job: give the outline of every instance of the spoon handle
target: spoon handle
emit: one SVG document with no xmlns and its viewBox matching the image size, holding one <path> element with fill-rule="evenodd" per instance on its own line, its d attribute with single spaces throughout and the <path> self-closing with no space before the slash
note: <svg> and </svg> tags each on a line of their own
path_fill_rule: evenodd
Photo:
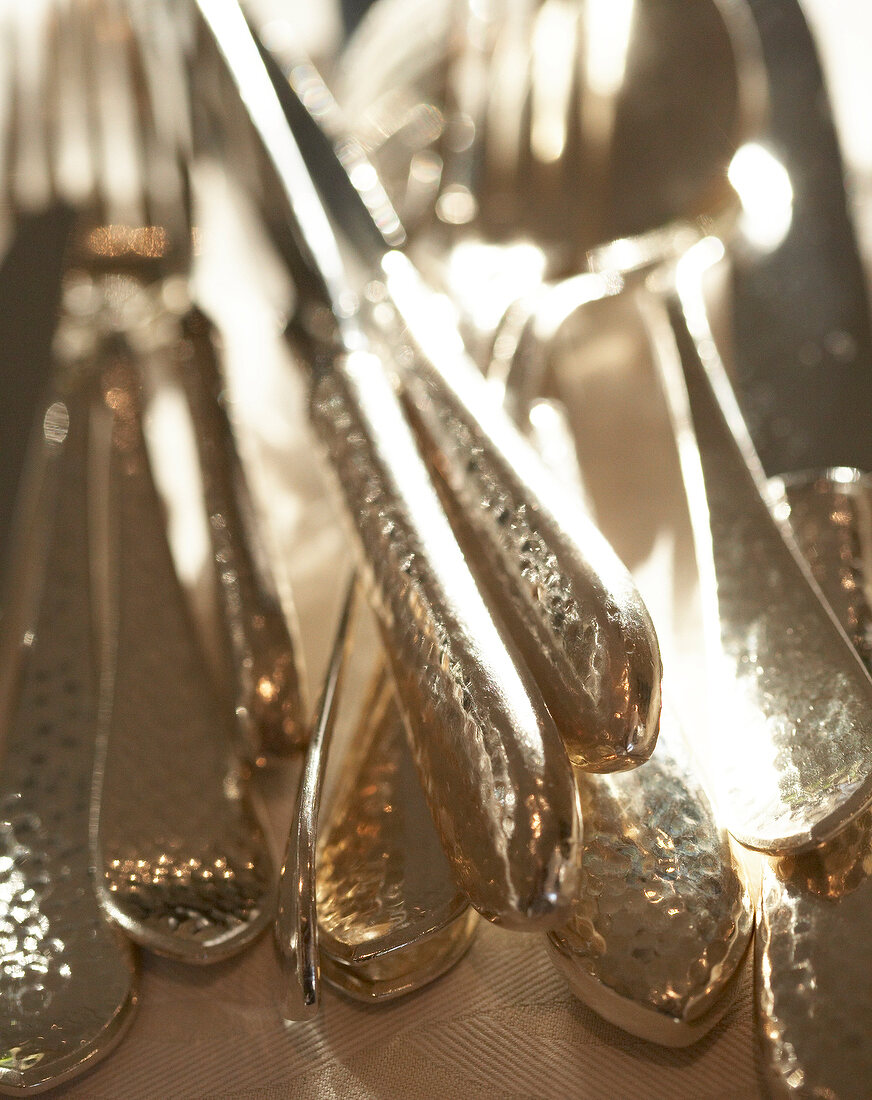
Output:
<svg viewBox="0 0 872 1100">
<path fill-rule="evenodd" d="M 415 757 L 443 845 L 470 900 L 486 917 L 510 927 L 529 928 L 552 926 L 568 908 L 575 890 L 580 827 L 571 770 L 562 744 L 530 676 L 501 636 L 465 561 L 382 364 L 370 353 L 358 352 L 337 359 L 314 383 L 311 402 L 313 423 L 327 451 L 360 554 L 361 573 L 377 617 L 400 697 L 410 718 Z"/>
<path fill-rule="evenodd" d="M 401 373 L 417 417 L 418 435 L 437 461 L 444 460 L 446 484 L 474 529 L 492 581 L 492 596 L 515 644 L 532 671 L 573 762 L 595 771 L 618 771 L 644 762 L 654 748 L 659 723 L 661 662 L 653 623 L 628 573 L 593 524 L 584 517 L 563 518 L 560 497 L 537 456 L 502 410 L 495 407 L 486 383 L 464 351 L 455 320 L 437 294 L 425 286 L 406 256 L 392 250 L 337 152 L 338 110 L 314 69 L 306 66 L 306 94 L 298 94 L 267 56 L 267 68 L 283 114 L 323 199 L 368 274 L 369 292 L 380 283 L 386 290 L 387 300 L 375 303 L 372 320 L 385 323 L 387 341 L 410 368 Z M 323 117 L 329 118 L 330 136 L 320 126 Z M 377 177 L 371 169 L 357 176 Z"/>
<path fill-rule="evenodd" d="M 822 597 L 785 525 L 778 525 L 766 500 L 765 482 L 708 325 L 700 284 L 710 249 L 721 249 L 711 238 L 701 242 L 679 263 L 677 291 L 666 303 L 644 290 L 638 297 L 657 351 L 680 447 L 680 457 L 689 501 L 708 624 L 718 722 L 709 747 L 711 781 L 731 832 L 747 847 L 773 853 L 811 848 L 833 836 L 872 800 L 872 681 Z"/>
<path fill-rule="evenodd" d="M 872 900 L 872 811 L 868 810 L 824 846 L 807 853 L 763 860 L 755 987 L 762 1032 L 764 1061 L 775 1094 L 789 1096 L 821 1095 L 848 1096 L 861 1095 L 872 1072 L 872 1044 L 868 1022 L 872 1019 L 872 985 L 868 980 L 872 957 L 872 945 L 866 932 Z M 868 475 L 848 480 L 843 469 L 790 480 L 787 486 L 791 522 L 801 548 L 833 609 L 870 668 L 868 583 L 872 533 L 872 492 Z M 807 990 L 814 989 L 814 1017 L 806 1011 Z"/>
<path fill-rule="evenodd" d="M 521 929 L 552 926 L 568 909 L 576 885 L 581 825 L 571 770 L 564 748 L 533 679 L 497 627 L 455 539 L 383 364 L 371 353 L 342 256 L 308 168 L 285 119 L 281 101 L 236 0 L 198 0 L 204 31 L 204 62 L 213 52 L 218 102 L 203 124 L 203 140 L 213 146 L 215 112 L 243 111 L 245 125 L 262 153 L 264 181 L 273 198 L 261 205 L 296 293 L 288 333 L 308 350 L 311 378 L 310 413 L 337 481 L 362 564 L 361 573 L 391 658 L 398 692 L 414 722 L 412 730 L 416 761 L 443 844 L 473 905 L 492 920 Z"/>
<path fill-rule="evenodd" d="M 605 772 L 624 770 L 644 762 L 653 750 L 659 728 L 661 663 L 654 626 L 629 574 L 593 522 L 579 510 L 566 510 L 563 495 L 526 439 L 493 400 L 488 384 L 464 351 L 449 316 L 440 311 L 439 299 L 424 287 L 412 265 L 397 252 L 384 259 L 386 288 L 397 313 L 392 335 L 411 349 L 412 369 L 402 371 L 418 430 L 444 477 L 448 490 L 477 535 L 477 549 L 487 564 L 493 600 L 534 675 L 573 762 L 586 770 Z"/>
</svg>

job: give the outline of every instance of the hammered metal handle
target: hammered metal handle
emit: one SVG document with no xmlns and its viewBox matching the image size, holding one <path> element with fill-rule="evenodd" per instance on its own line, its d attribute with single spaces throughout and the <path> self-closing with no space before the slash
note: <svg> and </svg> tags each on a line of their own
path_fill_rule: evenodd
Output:
<svg viewBox="0 0 872 1100">
<path fill-rule="evenodd" d="M 717 708 L 705 753 L 710 779 L 729 830 L 745 846 L 772 853 L 810 849 L 836 834 L 872 800 L 872 681 L 818 590 L 787 526 L 772 518 L 765 481 L 708 324 L 702 289 L 703 272 L 722 253 L 717 242 L 703 241 L 681 261 L 677 278 L 678 293 L 663 298 L 651 291 L 640 291 L 637 300 L 653 342 L 675 426 L 693 528 L 712 652 Z"/>
<path fill-rule="evenodd" d="M 764 1036 L 763 1057 L 773 1094 L 794 1097 L 817 1096 L 862 1097 L 872 1076 L 872 1040 L 869 1023 L 872 1018 L 872 942 L 868 934 L 872 889 L 872 810 L 868 810 L 825 845 L 805 854 L 764 860 L 756 950 L 756 999 Z M 785 478 L 792 529 L 818 583 L 868 668 L 872 668 L 868 588 L 872 558 L 872 480 L 866 475 L 842 469 Z M 809 992 L 813 990 L 814 1012 L 808 1012 Z"/>
<path fill-rule="evenodd" d="M 561 492 L 530 445 L 495 402 L 487 384 L 458 341 L 447 339 L 452 327 L 433 312 L 437 300 L 403 256 L 395 252 L 384 258 L 387 290 L 400 318 L 393 335 L 411 345 L 414 367 L 402 374 L 423 438 L 425 434 L 447 486 L 475 532 L 490 595 L 535 678 L 574 764 L 589 770 L 605 772 L 629 769 L 645 761 L 653 750 L 659 728 L 661 663 L 654 626 L 629 574 L 593 523 Z"/>
<path fill-rule="evenodd" d="M 477 909 L 491 920 L 522 930 L 553 926 L 566 916 L 577 885 L 581 825 L 572 773 L 562 743 L 529 673 L 504 642 L 462 556 L 382 364 L 372 355 L 360 351 L 340 358 L 312 384 L 312 419 L 329 456 L 352 524 L 366 582 L 405 711 L 410 717 L 414 754 L 436 825 L 460 883 Z"/>
<path fill-rule="evenodd" d="M 480 919 L 458 887 L 435 830 L 409 751 L 406 727 L 385 662 L 379 659 L 364 697 L 318 846 L 317 885 L 320 956 L 325 980 L 355 999 L 374 1002 L 409 994 L 449 970 L 470 945 Z"/>
<path fill-rule="evenodd" d="M 300 648 L 293 643 L 277 589 L 254 525 L 254 508 L 229 420 L 222 404 L 222 381 L 215 349 L 213 327 L 206 316 L 194 308 L 182 321 L 183 337 L 177 347 L 177 358 L 196 433 L 209 531 L 232 668 L 235 710 L 244 738 L 255 758 L 284 755 L 305 744 L 307 731 L 304 718 L 300 671 L 296 660 Z"/>
<path fill-rule="evenodd" d="M 48 535 L 38 557 L 43 579 L 23 631 L 2 648 L 2 663 L 18 665 L 15 690 L 2 715 L 4 747 L 0 796 L 0 1092 L 8 1094 L 45 1089 L 90 1067 L 113 1047 L 131 1020 L 136 1001 L 136 972 L 131 947 L 102 915 L 93 886 L 89 842 L 90 798 L 98 719 L 98 645 L 93 634 L 87 524 L 87 438 L 91 396 L 86 388 L 48 406 L 37 450 L 43 451 L 40 475 L 27 484 L 42 509 L 47 509 Z"/>
</svg>

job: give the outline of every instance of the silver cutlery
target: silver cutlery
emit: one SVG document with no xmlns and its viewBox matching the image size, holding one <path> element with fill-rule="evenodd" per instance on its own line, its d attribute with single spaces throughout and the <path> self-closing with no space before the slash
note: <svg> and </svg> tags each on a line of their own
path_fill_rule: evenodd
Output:
<svg viewBox="0 0 872 1100">
<path fill-rule="evenodd" d="M 864 1096 L 872 1068 L 872 1046 L 869 1041 L 872 1001 L 868 972 L 867 930 L 872 896 L 870 869 L 872 814 L 867 810 L 831 841 L 809 853 L 764 860 L 756 956 L 757 990 L 766 1069 L 774 1093 L 793 1096 L 828 1095 L 844 1098 Z M 869 668 L 869 602 L 870 508 L 872 501 L 868 476 L 844 468 L 791 478 L 779 488 L 801 548 L 826 598 Z M 844 948 L 850 943 L 851 965 L 845 965 Z"/>
<path fill-rule="evenodd" d="M 633 289 L 647 315 L 664 368 L 680 439 L 695 431 L 699 448 L 683 447 L 688 491 L 691 498 L 712 655 L 712 687 L 718 730 L 710 739 L 710 782 L 733 835 L 750 847 L 776 851 L 813 846 L 834 833 L 867 804 L 872 793 L 871 683 L 810 581 L 788 529 L 773 519 L 759 467 L 713 343 L 699 286 L 705 249 L 720 250 L 720 241 L 713 239 L 677 262 L 677 290 Z M 718 48 L 702 89 L 733 84 L 731 122 L 705 136 L 706 112 L 699 112 L 692 130 L 709 153 L 676 191 L 659 187 L 669 173 L 651 175 L 653 199 L 646 211 L 646 189 L 637 187 L 636 204 L 621 205 L 622 184 L 615 190 L 613 215 L 624 232 L 646 233 L 596 248 L 588 261 L 596 270 L 637 284 L 659 264 L 661 279 L 668 284 L 670 265 L 704 229 L 691 230 L 686 219 L 708 207 L 709 224 L 727 232 L 732 201 L 723 174 L 731 155 L 759 117 L 761 69 L 758 44 L 747 9 L 742 4 L 711 8 L 731 46 Z M 645 134 L 618 120 L 614 128 L 613 165 L 624 164 Z M 630 51 L 623 85 L 614 93 L 627 97 L 636 77 Z M 659 27 L 667 57 L 674 39 Z M 689 94 L 681 90 L 692 107 L 709 99 Z M 832 684 L 840 683 L 838 707 L 832 701 Z M 664 129 L 675 124 L 669 112 L 664 111 Z M 633 119 L 633 103 L 620 103 Z M 647 9 L 636 4 L 636 19 Z"/>
<path fill-rule="evenodd" d="M 322 187 L 323 197 L 357 253 L 374 306 L 372 316 L 394 348 L 394 361 L 404 363 L 403 384 L 418 435 L 461 511 L 476 530 L 478 551 L 487 559 L 492 601 L 537 681 L 573 763 L 598 772 L 634 767 L 649 756 L 656 740 L 660 699 L 660 661 L 653 624 L 626 571 L 593 524 L 580 513 L 568 515 L 537 455 L 490 397 L 485 382 L 466 354 L 451 317 L 404 256 L 386 241 L 317 121 L 332 101 L 314 71 L 298 64 L 293 71 L 300 97 L 272 65 L 273 82 L 286 114 Z M 316 104 L 311 115 L 306 99 Z"/>
<path fill-rule="evenodd" d="M 256 513 L 223 399 L 223 382 L 212 323 L 195 307 L 182 320 L 182 339 L 178 346 L 176 370 L 187 397 L 201 460 L 203 488 L 218 588 L 227 634 L 228 667 L 234 687 L 233 708 L 252 759 L 261 764 L 305 745 L 306 731 L 301 676 L 295 656 L 300 652 L 299 642 L 292 640 L 288 609 L 283 606 L 266 550 L 261 544 L 256 524 Z"/>
<path fill-rule="evenodd" d="M 353 998 L 370 1004 L 409 994 L 446 973 L 468 951 L 480 919 L 456 884 L 428 810 L 408 746 L 406 728 L 385 664 L 375 671 L 364 699 L 337 790 L 323 828 L 317 864 L 321 964 L 325 981 Z"/>
<path fill-rule="evenodd" d="M 272 859 L 235 751 L 232 725 L 218 703 L 173 567 L 142 436 L 140 374 L 148 374 L 147 359 L 168 355 L 174 339 L 166 276 L 186 261 L 190 233 L 181 167 L 187 142 L 185 101 L 168 104 L 166 89 L 185 89 L 179 9 L 100 2 L 53 6 L 42 46 L 45 82 L 40 93 L 46 131 L 46 175 L 60 197 L 75 203 L 78 216 L 69 261 L 75 338 L 90 348 L 94 387 L 100 386 L 107 427 L 91 436 L 88 472 L 93 601 L 101 639 L 101 700 L 92 828 L 98 894 L 108 913 L 143 943 L 179 957 L 201 961 L 223 957 L 249 940 L 267 923 L 275 890 Z M 155 91 L 155 51 L 159 49 L 166 68 L 160 93 Z"/>
<path fill-rule="evenodd" d="M 675 675 L 665 683 L 664 712 L 657 752 L 644 768 L 611 777 L 576 773 L 585 821 L 582 885 L 571 922 L 548 934 L 550 957 L 577 996 L 606 1019 L 639 1037 L 671 1047 L 695 1043 L 716 1024 L 732 1001 L 753 932 L 754 908 L 746 875 L 704 789 L 693 756 L 693 739 L 682 730 L 681 713 L 689 725 L 698 708 L 683 676 Z M 628 528 L 616 544 L 631 556 L 641 589 L 652 599 L 668 646 L 668 666 L 678 669 L 676 637 L 683 627 L 681 561 L 676 554 L 668 565 L 657 556 L 664 515 L 675 515 L 675 482 L 680 479 L 664 400 L 646 401 L 637 421 L 628 421 L 627 404 L 657 391 L 656 371 L 638 323 L 633 327 L 622 299 L 600 280 L 601 299 L 595 298 L 596 277 L 582 274 L 590 300 L 559 323 L 560 311 L 549 310 L 552 326 L 517 343 L 518 359 L 499 364 L 512 386 L 529 365 L 541 385 L 570 395 L 589 478 L 584 485 L 567 410 L 558 400 L 518 405 L 534 436 L 547 440 L 550 470 L 567 491 L 567 506 L 593 509 L 597 500 L 608 503 L 611 529 Z M 638 428 L 612 443 L 613 462 L 631 478 L 622 507 L 615 507 L 615 474 L 596 461 L 616 423 Z M 611 364 L 605 349 L 616 346 L 611 355 L 626 356 L 626 347 L 638 348 L 626 364 Z M 650 458 L 650 470 L 643 476 L 637 469 L 642 454 Z M 578 302 L 578 286 L 568 298 Z"/>
<path fill-rule="evenodd" d="M 350 641 L 350 632 L 357 596 L 357 578 L 352 574 L 339 616 L 339 622 L 314 720 L 297 792 L 295 811 L 280 878 L 278 909 L 275 925 L 276 940 L 286 977 L 282 1009 L 285 1020 L 304 1020 L 318 1010 L 320 1003 L 320 979 L 319 922 L 315 884 L 318 823 L 322 788 Z"/>
<path fill-rule="evenodd" d="M 297 796 L 293 824 L 282 874 L 276 937 L 286 976 L 283 1014 L 287 1020 L 306 1020 L 319 1010 L 321 978 L 355 999 L 371 1002 L 402 996 L 430 982 L 454 965 L 469 946 L 478 918 L 455 882 L 425 802 L 406 741 L 406 730 L 385 664 L 380 659 L 362 700 L 327 818 L 319 825 L 321 791 L 333 728 L 339 710 L 345 666 L 354 636 L 352 624 L 357 583 L 354 578 L 342 609 Z"/>
<path fill-rule="evenodd" d="M 463 560 L 384 368 L 367 349 L 353 291 L 345 277 L 334 238 L 244 17 L 234 2 L 205 0 L 198 6 L 204 20 L 203 74 L 216 80 L 201 93 L 223 125 L 243 108 L 243 122 L 252 128 L 265 163 L 272 224 L 283 222 L 274 239 L 294 279 L 297 298 L 290 333 L 312 364 L 311 416 L 339 482 L 364 565 L 365 580 L 407 712 L 413 719 L 416 758 L 443 844 L 472 903 L 491 919 L 515 928 L 551 926 L 563 916 L 575 889 L 581 823 L 566 754 L 532 680 L 503 641 Z"/>
<path fill-rule="evenodd" d="M 95 559 L 101 563 L 109 622 L 116 625 L 114 662 L 107 673 L 108 706 L 99 762 L 95 830 L 100 896 L 107 913 L 139 944 L 184 961 L 205 963 L 224 958 L 248 944 L 272 920 L 276 871 L 247 768 L 239 756 L 236 730 L 216 691 L 176 574 L 142 432 L 141 371 L 148 371 L 150 356 L 172 356 L 173 346 L 164 344 L 166 316 L 144 314 L 144 331 L 158 334 L 150 349 L 122 312 L 148 291 L 135 282 L 119 289 L 129 297 L 118 316 L 119 285 L 95 288 L 105 293 L 90 323 L 108 330 L 100 348 L 104 400 L 112 419 L 110 453 L 94 457 L 104 466 L 107 483 L 93 504 L 98 513 Z"/>
<path fill-rule="evenodd" d="M 99 709 L 99 664 L 107 655 L 94 628 L 88 553 L 87 456 L 97 398 L 93 381 L 93 362 L 85 355 L 61 355 L 52 395 L 31 445 L 32 465 L 25 486 L 46 533 L 36 546 L 26 525 L 23 529 L 30 568 L 40 570 L 34 601 L 10 622 L 4 619 L 3 666 L 15 669 L 15 680 L 3 706 L 3 753 L 0 812 L 0 1090 L 8 1094 L 50 1087 L 90 1067 L 110 1051 L 129 1025 L 137 1000 L 136 968 L 131 948 L 103 916 L 94 887 L 89 839 L 90 799 Z M 70 335 L 62 325 L 57 338 L 62 345 Z"/>
</svg>

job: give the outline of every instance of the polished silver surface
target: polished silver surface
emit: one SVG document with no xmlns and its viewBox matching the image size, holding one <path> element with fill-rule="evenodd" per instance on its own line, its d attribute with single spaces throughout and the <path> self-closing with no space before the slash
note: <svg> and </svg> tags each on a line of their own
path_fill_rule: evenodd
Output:
<svg viewBox="0 0 872 1100">
<path fill-rule="evenodd" d="M 745 877 L 731 852 L 728 836 L 718 820 L 689 759 L 688 749 L 667 708 L 656 755 L 643 767 L 631 773 L 607 777 L 578 776 L 586 831 L 580 891 L 571 923 L 548 934 L 551 958 L 578 997 L 610 1022 L 647 1040 L 669 1046 L 682 1046 L 695 1042 L 715 1024 L 732 1000 L 728 993 L 737 983 L 737 972 L 752 938 L 753 909 Z"/>
<path fill-rule="evenodd" d="M 821 591 L 866 667 L 872 669 L 872 602 L 869 597 L 872 574 L 872 475 L 843 467 L 827 470 L 796 473 L 772 481 L 773 492 L 782 516 L 788 519 L 799 547 Z"/>
<path fill-rule="evenodd" d="M 310 415 L 331 463 L 362 560 L 362 574 L 385 640 L 403 706 L 413 722 L 416 761 L 444 847 L 471 902 L 490 919 L 517 928 L 549 927 L 565 915 L 576 884 L 581 826 L 571 772 L 564 748 L 531 677 L 500 635 L 455 540 L 382 363 L 366 349 L 356 309 L 356 297 L 346 279 L 335 240 L 256 45 L 235 2 L 203 2 L 199 8 L 221 59 L 219 73 L 226 97 L 217 108 L 223 114 L 242 105 L 268 161 L 268 180 L 280 203 L 282 222 L 297 234 L 282 256 L 295 278 L 297 298 L 292 334 L 314 363 Z"/>
<path fill-rule="evenodd" d="M 867 1096 L 872 1070 L 870 1023 L 872 1019 L 872 985 L 869 980 L 872 952 L 868 935 L 869 913 L 872 902 L 872 815 L 868 811 L 851 822 L 841 834 L 817 851 L 764 861 L 759 925 L 756 951 L 757 995 L 769 1081 L 774 1095 L 859 1100 Z"/>
<path fill-rule="evenodd" d="M 353 998 L 369 1002 L 403 996 L 435 979 L 458 961 L 470 943 L 478 918 L 455 882 L 448 859 L 443 852 L 406 741 L 406 731 L 385 665 L 380 662 L 363 699 L 326 821 L 319 825 L 321 793 L 351 640 L 357 582 L 353 579 L 342 610 L 297 794 L 296 807 L 281 879 L 276 935 L 286 981 L 282 1012 L 287 1021 L 307 1020 L 319 1009 L 321 977 Z"/>
<path fill-rule="evenodd" d="M 551 958 L 578 998 L 609 1021 L 639 1037 L 671 1047 L 695 1043 L 714 1026 L 731 1003 L 754 927 L 753 905 L 745 873 L 703 787 L 676 710 L 679 699 L 687 712 L 687 686 L 679 675 L 666 684 L 665 712 L 656 754 L 645 766 L 620 776 L 576 774 L 585 820 L 583 880 L 571 922 L 548 935 Z M 672 465 L 653 449 L 657 421 L 669 433 L 665 404 L 647 406 L 643 398 L 656 381 L 649 357 L 630 353 L 633 327 L 626 301 L 612 299 L 604 285 L 600 304 L 591 298 L 575 317 L 549 307 L 548 298 L 561 295 L 560 288 L 539 296 L 538 308 L 554 318 L 537 337 L 535 323 L 526 324 L 528 338 L 510 342 L 515 354 L 496 363 L 509 383 L 519 382 L 522 395 L 528 388 L 522 373 L 532 364 L 534 379 L 559 389 L 574 377 L 573 399 L 587 421 L 584 451 L 599 492 L 606 483 L 615 520 L 644 529 L 645 521 L 630 502 L 614 506 L 615 482 L 595 461 L 602 442 L 589 436 L 611 431 L 610 422 L 627 423 L 626 403 L 631 394 L 639 401 L 640 432 L 650 435 L 616 449 L 615 461 L 633 467 L 633 455 L 649 454 L 657 470 L 648 486 L 652 514 L 670 509 L 662 491 Z M 527 430 L 557 482 L 567 491 L 566 507 L 594 512 L 594 485 L 585 486 L 568 412 L 560 400 L 533 400 L 526 415 Z M 609 363 L 603 349 L 619 335 L 628 343 L 611 354 L 629 359 L 622 366 Z M 668 589 L 673 583 L 670 570 L 660 561 L 659 585 Z M 667 605 L 659 610 L 675 631 L 674 608 Z M 585 297 L 570 287 L 569 303 L 577 303 Z M 546 376 L 543 364 L 552 358 L 554 377 Z"/>
<path fill-rule="evenodd" d="M 717 728 L 707 747 L 708 774 L 725 821 L 735 837 L 748 847 L 771 852 L 808 849 L 832 837 L 872 800 L 872 681 L 831 612 L 825 607 L 786 526 L 773 523 L 764 480 L 711 333 L 701 291 L 702 272 L 722 253 L 721 243 L 708 238 L 679 263 L 671 316 L 650 296 L 645 304 L 674 417 L 689 500 L 708 621 Z"/>
<path fill-rule="evenodd" d="M 573 763 L 591 771 L 608 772 L 635 767 L 651 755 L 659 726 L 661 662 L 653 624 L 629 574 L 594 524 L 579 510 L 566 511 L 563 498 L 534 451 L 493 402 L 486 383 L 461 348 L 445 340 L 445 317 L 434 313 L 432 299 L 405 258 L 395 252 L 386 258 L 386 285 L 404 323 L 393 330 L 396 339 L 409 341 L 415 367 L 403 376 L 431 455 L 476 533 L 490 595 L 536 680 Z"/>
<path fill-rule="evenodd" d="M 47 406 L 36 447 L 42 472 L 31 486 L 50 516 L 44 579 L 21 636 L 4 645 L 3 662 L 19 666 L 15 689 L 2 717 L 4 735 L 0 810 L 0 1092 L 11 1094 L 48 1088 L 94 1064 L 114 1046 L 130 1022 L 137 998 L 134 959 L 130 947 L 104 918 L 94 890 L 89 843 L 90 796 L 98 719 L 98 639 L 93 629 L 88 551 L 87 457 L 90 413 L 95 400 L 91 362 L 84 362 L 85 379 L 54 391 L 57 399 Z"/>
<path fill-rule="evenodd" d="M 101 738 L 95 813 L 95 837 L 101 899 L 107 912 L 140 944 L 185 961 L 207 962 L 226 957 L 248 943 L 270 922 L 274 897 L 274 866 L 245 767 L 238 758 L 236 732 L 216 693 L 175 570 L 166 537 L 162 508 L 153 482 L 142 431 L 137 355 L 126 339 L 123 312 L 125 295 L 135 298 L 138 286 L 127 278 L 110 277 L 93 285 L 98 304 L 88 323 L 106 330 L 100 345 L 103 399 L 111 419 L 111 441 L 91 458 L 105 484 L 93 503 L 99 514 L 92 551 L 100 571 L 103 619 L 115 636 L 113 662 L 103 671 L 107 708 Z"/>
<path fill-rule="evenodd" d="M 351 636 L 350 632 L 357 592 L 357 578 L 352 576 L 343 605 L 299 783 L 292 825 L 280 878 L 278 909 L 275 925 L 275 935 L 283 966 L 285 985 L 282 1011 L 287 1021 L 304 1021 L 318 1011 L 320 1000 L 319 922 L 316 883 L 316 850 L 321 793 Z"/>
<path fill-rule="evenodd" d="M 102 638 L 100 736 L 95 797 L 94 837 L 99 895 L 109 912 L 133 936 L 155 948 L 197 962 L 222 957 L 248 941 L 265 923 L 272 896 L 272 861 L 240 767 L 233 758 L 226 724 L 202 658 L 166 542 L 165 517 L 154 488 L 142 437 L 138 371 L 140 355 L 171 346 L 175 321 L 171 308 L 154 312 L 151 298 L 169 290 L 168 275 L 189 265 L 191 230 L 181 166 L 189 145 L 189 109 L 183 27 L 187 7 L 96 1 L 51 6 L 40 48 L 44 74 L 40 109 L 47 135 L 48 177 L 56 197 L 74 204 L 78 217 L 69 262 L 83 270 L 70 275 L 65 338 L 73 348 L 90 348 L 98 369 L 116 377 L 100 380 L 111 428 L 93 435 L 89 460 L 90 544 L 95 578 L 94 603 Z"/>
<path fill-rule="evenodd" d="M 553 725 L 544 718 L 535 683 L 502 640 L 464 560 L 399 408 L 390 401 L 390 382 L 359 352 L 320 380 L 313 393 L 313 418 L 323 441 L 330 448 L 334 468 L 363 546 L 370 588 L 399 695 L 410 718 L 419 771 L 442 840 L 459 880 L 480 913 L 507 926 L 534 928 L 554 924 L 575 894 L 580 827 L 574 786 L 564 748 Z"/>
<path fill-rule="evenodd" d="M 214 329 L 206 316 L 194 308 L 182 321 L 183 336 L 176 350 L 179 371 L 189 403 L 200 455 L 204 495 L 219 597 L 227 630 L 235 712 L 252 759 L 261 763 L 305 745 L 307 733 L 303 710 L 301 675 L 295 657 L 300 647 L 293 642 L 264 548 L 259 544 L 254 508 L 222 396 L 223 382 L 214 344 Z"/>
<path fill-rule="evenodd" d="M 365 696 L 339 783 L 319 840 L 317 867 L 319 941 L 324 979 L 354 998 L 368 1002 L 386 1000 L 412 992 L 445 973 L 468 950 L 479 919 L 458 888 L 429 813 L 410 754 L 405 727 L 385 666 L 379 667 Z"/>
<path fill-rule="evenodd" d="M 872 952 L 867 935 L 872 892 L 872 815 L 868 810 L 823 847 L 807 854 L 764 861 L 757 950 L 757 998 L 764 1040 L 764 1059 L 774 1094 L 800 1097 L 860 1098 L 866 1095 L 872 1075 L 872 984 L 869 980 Z M 792 476 L 787 482 L 784 505 L 801 549 L 826 597 L 869 668 L 869 601 L 870 505 L 872 501 L 869 476 L 844 469 Z"/>
<path fill-rule="evenodd" d="M 273 74 L 286 113 L 313 168 L 332 161 L 329 188 L 322 179 L 324 199 L 369 270 L 368 296 L 375 299 L 372 320 L 383 328 L 415 410 L 419 438 L 433 460 L 442 462 L 441 475 L 477 534 L 481 553 L 487 559 L 490 595 L 526 663 L 530 667 L 572 760 L 592 770 L 611 771 L 635 766 L 651 755 L 659 723 L 661 663 L 654 627 L 631 578 L 600 534 L 582 515 L 564 522 L 549 478 L 534 451 L 493 401 L 477 369 L 465 354 L 450 310 L 422 281 L 406 257 L 388 247 L 371 221 L 361 229 L 361 199 L 302 98 Z M 310 95 L 315 78 L 309 74 L 305 83 Z"/>
<path fill-rule="evenodd" d="M 808 847 L 831 835 L 872 798 L 869 740 L 869 683 L 820 602 L 768 511 L 756 461 L 728 384 L 710 380 L 715 370 L 694 373 L 692 341 L 681 339 L 696 425 L 680 412 L 682 439 L 688 427 L 698 428 L 701 462 L 684 448 L 708 610 L 715 690 L 734 702 L 730 720 L 712 738 L 711 773 L 730 827 L 745 844 L 770 850 Z M 747 22 L 747 12 L 740 3 L 711 12 L 725 18 L 728 46 L 705 54 L 727 83 L 733 82 L 735 115 L 720 135 L 729 142 L 721 168 L 708 161 L 709 189 L 703 183 L 695 201 L 705 202 L 711 216 L 731 205 L 724 169 L 730 163 L 730 180 L 746 178 L 744 231 L 747 235 L 755 187 L 765 188 L 774 177 L 756 173 L 770 163 L 757 145 L 736 148 L 759 118 L 760 48 Z M 657 202 L 653 201 L 633 231 L 647 230 L 643 237 L 599 249 L 591 262 L 601 270 L 627 275 L 682 251 L 658 225 Z M 681 310 L 687 312 L 704 359 L 713 343 L 703 309 L 682 299 L 669 318 L 681 330 Z M 648 135 L 632 126 L 624 130 L 625 150 L 615 128 L 610 155 L 616 165 L 627 148 L 640 151 Z M 679 263 L 679 292 L 693 293 L 692 260 Z M 628 50 L 621 80 L 632 86 L 633 68 L 643 55 Z M 654 50 L 668 55 L 674 41 L 666 34 Z M 670 216 L 690 215 L 694 203 L 673 206 Z M 683 384 L 674 373 L 668 387 L 674 395 Z M 661 351 L 674 339 L 666 335 L 657 338 Z M 802 686 L 796 685 L 796 668 L 803 667 Z M 710 103 L 700 83 L 701 102 Z M 566 145 L 560 155 L 572 159 Z M 590 243 L 606 239 L 596 233 Z"/>
<path fill-rule="evenodd" d="M 606 4 L 592 0 L 565 4 L 557 0 L 500 0 L 476 5 L 450 0 L 424 0 L 412 7 L 399 0 L 381 0 L 357 29 L 338 69 L 338 89 L 354 130 L 372 156 L 413 241 L 432 232 L 444 246 L 447 227 L 455 242 L 532 242 L 544 250 L 549 278 L 573 274 L 585 266 L 587 251 L 605 242 L 633 237 L 654 227 L 732 206 L 726 170 L 735 149 L 754 128 L 764 109 L 759 52 L 745 3 L 713 0 L 685 9 L 651 0 Z M 478 57 L 455 31 L 465 15 L 479 37 Z M 485 103 L 477 95 L 480 78 L 469 80 L 476 67 L 485 68 Z M 461 185 L 454 178 L 458 160 L 465 163 Z"/>
</svg>

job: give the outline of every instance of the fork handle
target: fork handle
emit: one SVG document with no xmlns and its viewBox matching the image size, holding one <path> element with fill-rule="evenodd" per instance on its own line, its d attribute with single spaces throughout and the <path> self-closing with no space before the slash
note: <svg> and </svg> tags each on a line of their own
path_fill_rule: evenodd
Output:
<svg viewBox="0 0 872 1100">
<path fill-rule="evenodd" d="M 413 751 L 434 820 L 459 881 L 475 907 L 490 920 L 522 930 L 555 926 L 568 911 L 577 883 L 581 826 L 572 772 L 558 734 L 529 673 L 503 639 L 465 562 L 381 361 L 369 352 L 355 351 L 337 358 L 327 372 L 315 373 L 311 398 L 311 418 L 329 457 L 352 527 L 362 565 L 362 576 L 383 635 L 400 696 L 410 717 Z"/>
</svg>

